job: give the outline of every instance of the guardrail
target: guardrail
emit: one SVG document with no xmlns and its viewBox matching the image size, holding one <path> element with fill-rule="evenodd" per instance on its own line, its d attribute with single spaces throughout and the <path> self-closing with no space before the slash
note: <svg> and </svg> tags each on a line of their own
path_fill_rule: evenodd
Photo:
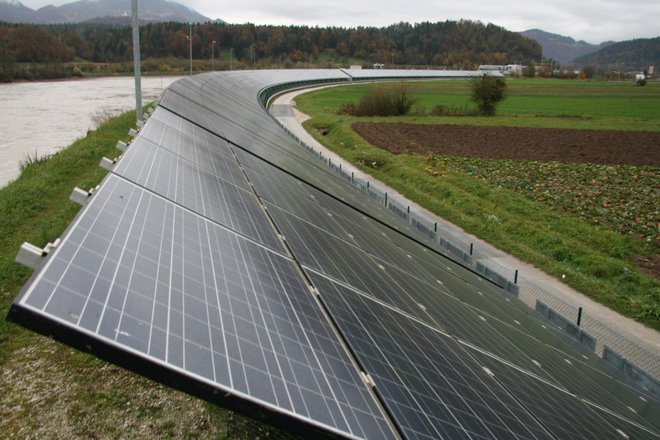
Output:
<svg viewBox="0 0 660 440">
<path fill-rule="evenodd" d="M 399 200 L 391 195 L 374 187 L 370 182 L 355 177 L 355 171 L 334 163 L 329 158 L 305 143 L 280 122 L 277 118 L 273 117 L 276 123 L 296 141 L 305 151 L 315 156 L 339 177 L 367 195 L 373 202 L 385 206 L 394 217 L 409 225 L 423 237 L 437 244 L 437 249 L 447 257 L 467 268 L 473 270 L 500 287 L 506 292 L 517 297 L 531 308 L 539 311 L 538 307 L 545 311 L 545 317 L 560 326 L 571 336 L 588 347 L 630 378 L 660 394 L 660 357 L 652 349 L 632 340 L 615 329 L 585 312 L 579 307 L 565 302 L 535 283 L 524 278 L 516 271 L 498 264 L 470 243 L 455 238 L 451 240 L 442 236 L 442 230 L 438 228 L 438 221 L 429 220 L 427 216 L 414 213 L 406 200 Z M 284 84 L 262 90 L 260 100 L 264 106 L 276 95 L 284 91 L 330 82 L 313 81 L 296 83 L 288 87 Z M 579 313 L 581 317 L 579 325 L 576 321 Z M 576 320 L 573 325 L 573 316 Z"/>
</svg>

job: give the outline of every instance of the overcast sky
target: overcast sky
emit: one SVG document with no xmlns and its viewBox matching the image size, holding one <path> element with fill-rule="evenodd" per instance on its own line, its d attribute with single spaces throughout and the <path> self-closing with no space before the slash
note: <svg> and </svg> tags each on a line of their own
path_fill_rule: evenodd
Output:
<svg viewBox="0 0 660 440">
<path fill-rule="evenodd" d="M 178 0 L 182 3 L 213 19 L 220 18 L 230 23 L 281 24 L 294 24 L 353 27 L 359 25 L 380 27 L 403 21 L 413 23 L 425 21 L 438 21 L 467 19 L 496 24 L 512 31 L 520 31 L 536 28 L 596 44 L 607 40 L 622 41 L 638 38 L 650 38 L 660 36 L 660 0 L 514 0 L 440 0 L 287 0 L 283 2 L 268 0 L 219 1 L 215 0 Z M 73 0 L 20 0 L 23 4 L 34 9 L 50 4 L 59 5 L 71 2 Z"/>
</svg>

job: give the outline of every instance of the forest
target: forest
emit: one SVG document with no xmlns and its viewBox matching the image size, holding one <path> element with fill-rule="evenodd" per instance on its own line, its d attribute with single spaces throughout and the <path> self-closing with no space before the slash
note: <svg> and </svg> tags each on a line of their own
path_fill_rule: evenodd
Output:
<svg viewBox="0 0 660 440">
<path fill-rule="evenodd" d="M 235 68 L 294 67 L 337 67 L 355 63 L 368 65 L 375 63 L 398 66 L 441 67 L 460 69 L 474 69 L 480 64 L 525 64 L 541 58 L 541 47 L 534 41 L 495 25 L 466 20 L 431 23 L 400 23 L 382 28 L 368 27 L 346 28 L 336 27 L 276 26 L 245 24 L 204 23 L 192 26 L 192 59 L 209 61 L 213 57 L 218 60 L 218 68 L 226 68 L 230 52 Z M 130 25 L 87 22 L 76 24 L 54 25 L 0 24 L 0 67 L 5 73 L 23 63 L 38 63 L 50 65 L 54 68 L 67 62 L 70 72 L 75 70 L 75 63 L 130 63 L 132 59 L 132 33 Z M 184 23 L 145 23 L 140 30 L 141 56 L 143 61 L 153 59 L 187 60 L 189 56 L 189 26 Z"/>
</svg>

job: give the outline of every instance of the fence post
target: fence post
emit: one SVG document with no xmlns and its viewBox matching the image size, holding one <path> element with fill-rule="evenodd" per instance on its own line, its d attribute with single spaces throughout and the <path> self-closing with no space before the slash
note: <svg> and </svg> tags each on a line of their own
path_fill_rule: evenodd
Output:
<svg viewBox="0 0 660 440">
<path fill-rule="evenodd" d="M 582 312 L 583 308 L 581 307 L 580 306 L 578 310 L 577 323 L 578 328 L 581 324 Z"/>
</svg>

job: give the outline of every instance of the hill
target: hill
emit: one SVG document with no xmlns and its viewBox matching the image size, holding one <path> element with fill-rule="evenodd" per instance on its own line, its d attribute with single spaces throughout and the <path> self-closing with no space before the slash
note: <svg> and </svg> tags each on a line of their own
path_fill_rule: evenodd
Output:
<svg viewBox="0 0 660 440">
<path fill-rule="evenodd" d="M 50 24 L 75 23 L 107 17 L 112 18 L 131 16 L 131 0 L 81 0 L 59 6 L 50 5 L 34 10 L 25 6 L 17 0 L 0 0 L 0 16 L 4 22 L 15 23 Z M 198 23 L 210 21 L 211 19 L 177 2 L 166 0 L 140 0 L 139 7 L 139 13 L 141 21 L 156 22 L 189 22 Z"/>
<path fill-rule="evenodd" d="M 591 54 L 575 59 L 575 64 L 579 66 L 592 65 L 605 70 L 628 71 L 641 71 L 651 66 L 660 67 L 660 37 L 648 39 L 637 39 L 613 44 L 595 53 Z"/>
<path fill-rule="evenodd" d="M 551 58 L 562 63 L 568 63 L 579 57 L 594 53 L 614 43 L 612 42 L 604 42 L 598 45 L 588 43 L 584 41 L 577 41 L 570 37 L 560 35 L 547 32 L 537 29 L 531 29 L 520 33 L 526 37 L 532 39 L 539 43 L 543 49 L 543 57 L 547 58 Z"/>
<path fill-rule="evenodd" d="M 192 57 L 196 60 L 210 60 L 212 47 L 217 57 L 222 53 L 227 60 L 231 49 L 234 62 L 246 62 L 245 67 L 294 67 L 298 63 L 313 63 L 320 67 L 332 67 L 327 63 L 335 63 L 345 66 L 354 61 L 365 64 L 380 63 L 398 66 L 429 66 L 474 69 L 481 64 L 508 64 L 516 61 L 527 62 L 541 57 L 541 48 L 537 43 L 518 34 L 491 24 L 463 20 L 432 23 L 400 23 L 383 28 L 360 27 L 356 28 L 322 28 L 302 26 L 256 26 L 251 24 L 231 25 L 210 22 L 193 26 Z M 0 25 L 0 40 L 8 42 L 0 47 L 0 59 L 7 63 L 39 63 L 87 60 L 99 63 L 131 61 L 132 38 L 130 25 L 116 24 L 86 23 L 66 25 Z M 150 23 L 141 27 L 141 48 L 143 59 L 172 57 L 185 59 L 190 55 L 186 40 L 189 30 L 185 23 L 166 22 L 162 23 Z M 46 39 L 53 44 L 43 45 Z"/>
</svg>

